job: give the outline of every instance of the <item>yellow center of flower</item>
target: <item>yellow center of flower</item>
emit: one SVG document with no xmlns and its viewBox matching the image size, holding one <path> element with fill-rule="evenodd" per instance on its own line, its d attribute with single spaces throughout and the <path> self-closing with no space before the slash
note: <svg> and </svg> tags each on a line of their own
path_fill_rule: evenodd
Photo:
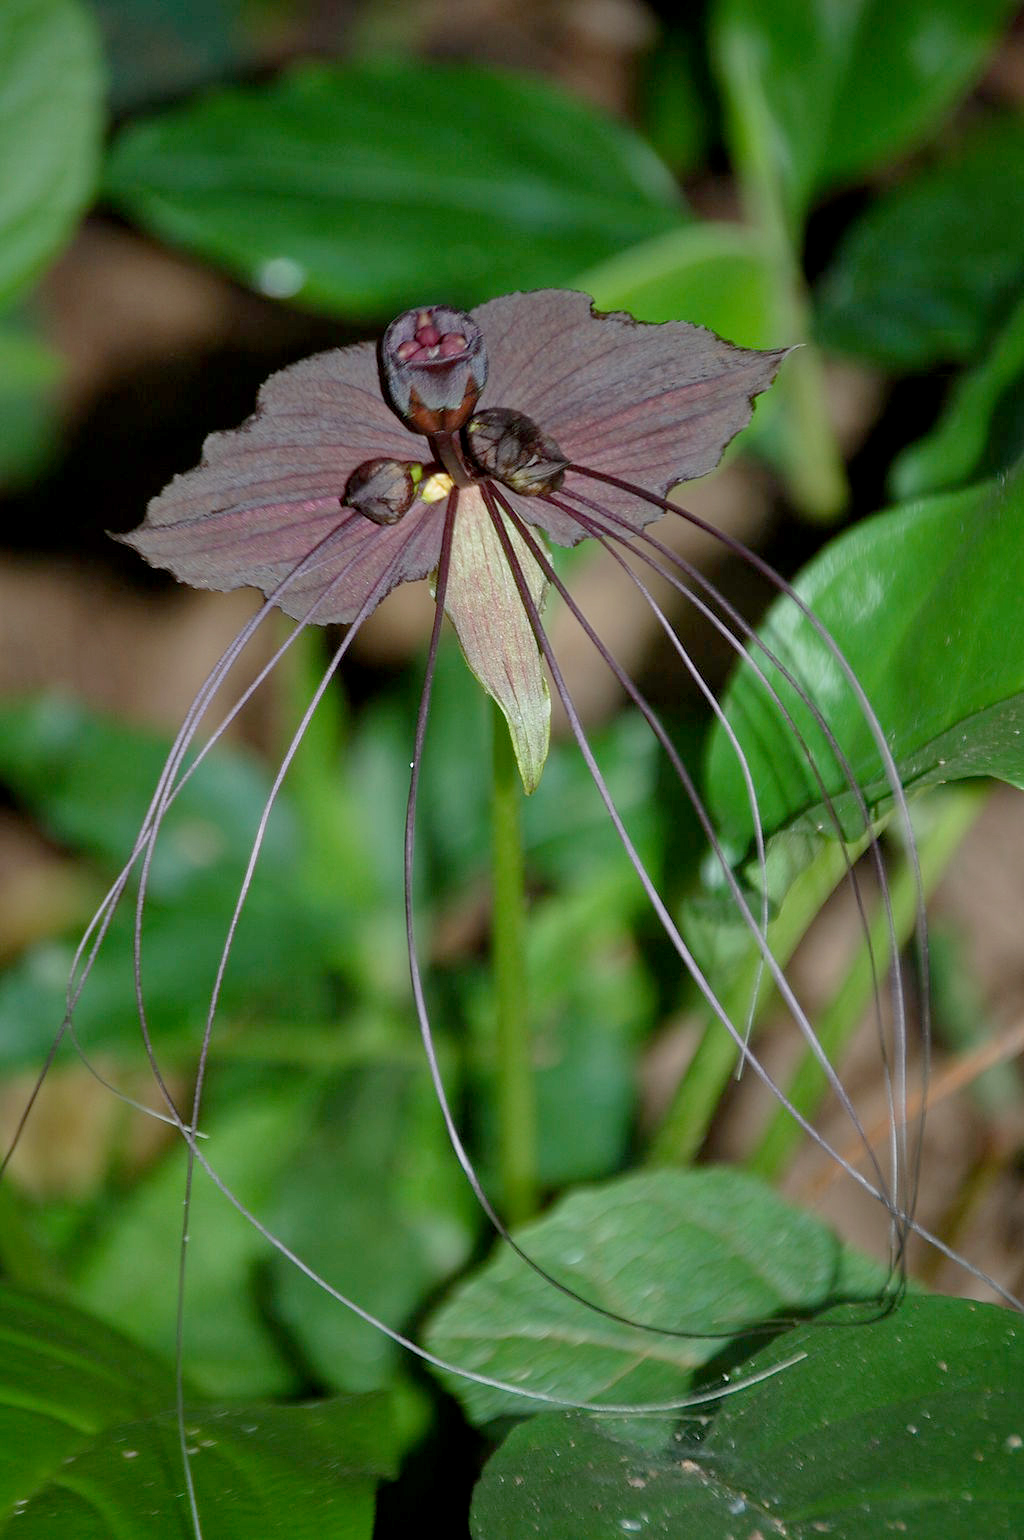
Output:
<svg viewBox="0 0 1024 1540">
<path fill-rule="evenodd" d="M 453 489 L 453 480 L 446 472 L 439 472 L 433 474 L 424 481 L 420 490 L 420 497 L 423 502 L 430 503 L 438 502 L 446 498 Z"/>
</svg>

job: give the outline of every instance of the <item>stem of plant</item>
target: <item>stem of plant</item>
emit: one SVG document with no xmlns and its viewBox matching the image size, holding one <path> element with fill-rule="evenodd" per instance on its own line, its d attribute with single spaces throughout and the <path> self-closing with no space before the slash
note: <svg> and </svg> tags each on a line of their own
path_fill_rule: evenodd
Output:
<svg viewBox="0 0 1024 1540">
<path fill-rule="evenodd" d="M 787 362 L 777 386 L 784 401 L 785 445 L 785 473 L 792 499 L 807 517 L 826 523 L 839 516 L 849 500 L 849 485 L 829 414 L 822 360 L 811 338 L 811 309 L 801 261 L 802 218 L 787 205 L 774 126 L 759 85 L 754 46 L 750 39 L 732 35 L 725 72 L 733 99 L 732 133 L 743 201 L 750 221 L 764 237 L 775 293 L 775 320 L 780 340 L 804 344 Z"/>
<path fill-rule="evenodd" d="M 880 905 L 871 921 L 871 949 L 863 938 L 844 980 L 817 1022 L 819 1042 L 830 1059 L 835 1063 L 868 1010 L 874 985 L 871 957 L 880 973 L 890 964 L 889 932 L 884 911 Z M 917 844 L 924 897 L 930 897 L 961 842 L 983 808 L 985 797 L 972 787 L 952 789 L 935 802 L 937 815 Z M 748 1163 L 751 1169 L 770 1179 L 780 1174 L 805 1138 L 802 1130 L 785 1108 L 778 1107 Z M 806 1117 L 813 1118 L 829 1090 L 818 1060 L 808 1050 L 785 1090 L 792 1104 Z M 910 865 L 904 860 L 890 884 L 890 898 L 897 945 L 903 947 L 913 934 L 917 911 L 917 891 Z"/>
<path fill-rule="evenodd" d="M 511 1225 L 527 1219 L 537 1208 L 537 1113 L 526 1002 L 525 905 L 521 781 L 507 725 L 499 708 L 492 703 L 493 754 L 492 759 L 492 958 L 497 1030 L 497 1091 L 500 1145 L 500 1172 L 506 1219 Z"/>
<path fill-rule="evenodd" d="M 653 1141 L 647 1159 L 652 1165 L 678 1165 L 693 1159 L 699 1151 L 736 1062 L 738 1049 L 716 1016 L 707 1020 L 700 1044 L 679 1085 L 668 1112 Z M 796 878 L 776 919 L 768 927 L 768 945 L 779 964 L 784 967 L 830 893 L 846 873 L 846 862 L 839 841 L 825 841 L 815 860 Z M 749 1012 L 751 995 L 758 977 L 760 953 L 753 944 L 735 966 L 732 983 L 720 996 L 722 1006 L 733 1022 L 742 1025 Z M 751 1025 L 755 1023 L 775 988 L 769 972 L 762 967 Z M 849 859 L 854 860 L 865 842 L 848 848 Z"/>
</svg>

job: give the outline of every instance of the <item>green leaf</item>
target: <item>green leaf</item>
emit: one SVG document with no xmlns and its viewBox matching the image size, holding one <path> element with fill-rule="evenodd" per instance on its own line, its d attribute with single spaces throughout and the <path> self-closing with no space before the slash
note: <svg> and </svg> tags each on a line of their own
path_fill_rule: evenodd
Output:
<svg viewBox="0 0 1024 1540">
<path fill-rule="evenodd" d="M 1023 1532 L 1024 1335 L 1018 1318 L 994 1307 L 941 1299 L 913 1299 L 882 1321 L 845 1328 L 804 1327 L 785 1335 L 737 1373 L 737 1377 L 805 1353 L 804 1359 L 722 1402 L 701 1442 L 682 1428 L 659 1453 L 616 1438 L 616 1426 L 579 1415 L 537 1417 L 517 1427 L 487 1465 L 474 1497 L 470 1526 L 475 1540 L 520 1540 L 541 1530 L 549 1540 L 604 1540 L 621 1534 L 712 1540 L 784 1534 L 791 1540 L 875 1540 L 882 1534 L 907 1534 L 915 1540 L 964 1540 Z"/>
<path fill-rule="evenodd" d="M 1024 454 L 1024 292 L 982 363 L 955 383 L 936 427 L 924 438 L 908 447 L 891 466 L 888 484 L 896 497 L 903 499 L 951 488 L 971 479 L 1009 469 Z"/>
<path fill-rule="evenodd" d="M 481 1219 L 476 1203 L 453 1157 L 426 1074 L 380 1066 L 339 1078 L 315 1115 L 317 1120 L 279 1182 L 268 1223 L 284 1234 L 301 1257 L 344 1293 L 397 1328 L 405 1326 L 433 1289 L 467 1261 Z M 277 1312 L 324 1383 L 356 1391 L 375 1388 L 393 1377 L 398 1348 L 379 1332 L 309 1283 L 284 1257 L 275 1256 L 270 1270 Z"/>
<path fill-rule="evenodd" d="M 426 1340 L 433 1351 L 462 1367 L 557 1397 L 631 1404 L 685 1395 L 697 1369 L 721 1352 L 728 1336 L 781 1311 L 819 1307 L 838 1292 L 870 1296 L 880 1282 L 880 1271 L 843 1251 L 837 1238 L 817 1221 L 785 1204 L 765 1185 L 736 1170 L 707 1168 L 634 1175 L 569 1195 L 540 1220 L 517 1231 L 516 1238 L 530 1256 L 577 1292 L 613 1311 L 667 1327 L 722 1334 L 711 1338 L 662 1337 L 612 1322 L 555 1290 L 506 1248 L 454 1293 L 432 1320 Z M 483 1422 L 503 1413 L 522 1415 L 532 1404 L 514 1395 L 445 1376 L 473 1421 Z"/>
<path fill-rule="evenodd" d="M 197 1170 L 193 1189 L 186 1301 L 188 1372 L 196 1385 L 211 1396 L 256 1395 L 293 1391 L 295 1382 L 264 1322 L 256 1297 L 255 1266 L 269 1255 L 265 1241 L 228 1203 L 202 1170 Z M 185 1170 L 184 1147 L 172 1150 L 120 1203 L 111 1205 L 76 1268 L 75 1298 L 103 1319 L 127 1323 L 138 1338 L 169 1357 L 175 1349 L 175 1304 Z M 285 1078 L 273 1090 L 250 1091 L 235 1108 L 202 1118 L 203 1154 L 226 1183 L 256 1209 L 265 1209 L 283 1171 L 307 1132 L 312 1098 L 307 1087 Z"/>
<path fill-rule="evenodd" d="M 173 1384 L 170 1366 L 115 1331 L 66 1304 L 0 1285 L 0 1513 L 9 1514 L 14 1505 L 60 1468 L 65 1458 L 109 1425 L 148 1415 L 173 1403 Z"/>
<path fill-rule="evenodd" d="M 1009 115 L 991 120 L 969 138 L 953 156 L 904 183 L 873 205 L 849 231 L 819 289 L 816 333 L 824 346 L 874 359 L 900 370 L 922 369 L 934 363 L 974 359 L 1024 293 L 1024 118 Z"/>
<path fill-rule="evenodd" d="M 76 0 L 6 0 L 0 11 L 0 305 L 24 287 L 63 246 L 92 195 L 97 173 L 102 127 L 103 72 L 94 23 L 88 10 Z"/>
<path fill-rule="evenodd" d="M 153 731 L 125 725 L 62 696 L 44 695 L 6 701 L 0 708 L 0 779 L 53 837 L 97 856 L 116 871 L 129 856 L 171 746 L 168 739 Z M 270 778 L 252 755 L 219 746 L 176 798 L 151 870 L 152 891 L 157 897 L 175 898 L 194 875 L 222 862 L 236 863 L 247 859 L 256 826 L 270 788 Z M 294 858 L 296 833 L 293 820 L 283 808 L 270 824 L 260 861 L 281 868 Z"/>
<path fill-rule="evenodd" d="M 1024 472 L 1003 483 L 987 484 L 879 514 L 834 541 L 804 570 L 795 586 L 840 646 L 878 716 L 902 780 L 908 787 L 985 774 L 1024 784 L 1024 613 L 1019 596 L 1020 554 L 1024 546 Z M 765 834 L 773 834 L 803 814 L 811 827 L 822 828 L 821 792 L 786 722 L 751 671 L 742 668 L 726 690 L 725 709 L 748 759 Z M 869 802 L 887 798 L 877 747 L 844 676 L 798 608 L 784 598 L 771 607 L 759 633 L 809 690 L 839 742 Z M 725 734 L 717 726 L 710 740 L 705 781 L 709 806 L 724 837 L 744 849 L 752 837 L 751 810 L 737 760 Z M 813 753 L 830 793 L 844 785 L 840 767 L 811 714 L 770 666 L 761 661 Z M 846 797 L 852 837 L 860 817 Z"/>
<path fill-rule="evenodd" d="M 380 1477 L 395 1474 L 386 1404 L 381 1397 L 344 1397 L 307 1406 L 186 1406 L 187 1428 L 200 1522 L 220 1540 L 246 1540 L 253 1535 L 287 1534 L 290 1540 L 320 1540 L 326 1533 L 340 1540 L 369 1540 L 373 1533 L 376 1485 Z M 108 1428 L 92 1445 L 85 1445 L 41 1489 L 16 1507 L 13 1518 L 0 1534 L 45 1540 L 57 1533 L 85 1540 L 185 1540 L 194 1533 L 183 1487 L 177 1424 L 172 1411 L 149 1419 Z"/>
<path fill-rule="evenodd" d="M 248 755 L 217 749 L 200 768 L 170 809 L 153 861 L 143 945 L 143 974 L 150 1026 L 161 1042 L 200 1031 L 225 935 L 269 785 L 267 773 Z M 130 854 L 169 745 L 157 734 L 119 725 L 61 698 L 39 697 L 0 706 L 0 779 L 52 836 L 97 856 L 112 873 Z M 310 898 L 301 887 L 301 840 L 287 802 L 276 808 L 235 938 L 222 996 L 223 1009 L 287 1008 L 294 1016 L 321 1003 L 326 938 L 345 932 L 344 893 L 329 904 Z M 0 1063 L 38 1062 L 61 1022 L 73 946 L 48 941 L 32 949 L 0 978 Z M 138 1045 L 138 1025 L 129 952 L 134 910 L 131 893 L 123 901 L 76 1010 L 76 1024 L 89 1048 Z"/>
<path fill-rule="evenodd" d="M 81 1540 L 181 1540 L 192 1532 L 183 1486 L 171 1367 L 111 1328 L 69 1306 L 0 1286 L 0 1534 L 40 1540 L 60 1533 Z M 286 1531 L 299 1540 L 330 1534 L 346 1540 L 370 1540 L 377 1480 L 394 1474 L 394 1441 L 386 1398 L 379 1396 L 341 1397 L 311 1406 L 189 1405 L 185 1411 L 200 1518 L 223 1539 Z"/>
<path fill-rule="evenodd" d="M 763 241 L 755 231 L 736 224 L 695 222 L 619 253 L 584 273 L 577 285 L 592 295 L 599 310 L 625 309 L 641 320 L 650 322 L 683 319 L 708 327 L 722 337 L 745 347 L 768 348 L 783 342 L 778 330 L 773 275 Z"/>
<path fill-rule="evenodd" d="M 16 485 L 35 474 L 53 450 L 56 434 L 55 394 L 61 371 L 60 359 L 27 329 L 15 326 L 5 317 L 0 323 L 0 488 Z"/>
<path fill-rule="evenodd" d="M 501 290 L 563 282 L 585 264 L 676 224 L 682 213 L 670 175 L 642 141 L 625 128 L 540 81 L 468 66 L 429 65 L 395 61 L 337 67 L 304 65 L 268 86 L 223 91 L 126 131 L 115 146 L 107 171 L 107 195 L 160 236 L 216 260 L 265 293 L 351 314 L 375 316 L 408 303 L 410 293 L 442 293 L 450 303 L 469 304 Z"/>
<path fill-rule="evenodd" d="M 713 50 L 726 101 L 734 159 L 744 176 L 769 176 L 778 183 L 792 229 L 797 230 L 816 195 L 832 184 L 852 181 L 876 165 L 922 141 L 981 72 L 985 60 L 1016 7 L 1012 0 L 851 0 L 839 7 L 826 0 L 780 0 L 768 8 L 754 0 L 718 0 L 712 19 Z"/>
<path fill-rule="evenodd" d="M 394 1474 L 385 1404 L 381 1397 L 344 1397 L 310 1406 L 188 1406 L 186 1416 L 200 1521 L 221 1540 L 246 1540 L 254 1534 L 285 1533 L 296 1540 L 318 1540 L 326 1533 L 341 1540 L 370 1540 L 374 1526 L 375 1490 L 379 1477 Z M 183 1488 L 175 1414 L 167 1412 L 146 1421 L 111 1428 L 91 1447 L 85 1447 L 50 1482 L 18 1508 L 10 1527 L 0 1533 L 40 1540 L 60 1532 L 80 1540 L 107 1540 L 113 1533 L 124 1540 L 183 1540 L 193 1532 Z"/>
</svg>

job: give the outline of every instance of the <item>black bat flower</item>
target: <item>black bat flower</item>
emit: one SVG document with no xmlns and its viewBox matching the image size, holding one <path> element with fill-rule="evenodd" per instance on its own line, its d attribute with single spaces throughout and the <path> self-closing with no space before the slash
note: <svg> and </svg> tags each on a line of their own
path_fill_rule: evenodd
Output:
<svg viewBox="0 0 1024 1540">
<path fill-rule="evenodd" d="M 907 1127 L 907 1026 L 897 963 L 889 1026 L 881 1027 L 890 1119 L 888 1151 L 879 1157 L 768 939 L 768 896 L 751 901 L 720 845 L 699 794 L 657 714 L 599 637 L 550 562 L 548 545 L 596 541 L 642 593 L 681 663 L 722 725 L 743 772 L 761 877 L 767 859 L 755 788 L 738 738 L 644 580 L 649 571 L 671 584 L 722 636 L 790 727 L 820 794 L 823 821 L 840 837 L 858 836 L 875 868 L 892 953 L 897 951 L 885 874 L 868 807 L 825 716 L 794 674 L 701 575 L 646 528 L 667 513 L 714 531 L 667 499 L 673 486 L 711 471 L 775 374 L 785 352 L 744 350 L 682 321 L 648 326 L 621 314 L 597 315 L 584 294 L 547 290 L 498 298 L 467 314 L 438 304 L 407 311 L 390 325 L 377 349 L 368 343 L 320 354 L 274 375 L 262 388 L 255 415 L 238 429 L 209 437 L 200 466 L 174 479 L 126 541 L 149 561 L 194 586 L 222 590 L 254 585 L 267 601 L 223 655 L 198 693 L 166 763 L 131 857 L 90 927 L 76 958 L 64 1031 L 133 869 L 140 867 L 135 939 L 136 995 L 143 1035 L 170 1119 L 187 1138 L 190 1178 L 196 1160 L 265 1237 L 343 1304 L 430 1362 L 441 1362 L 312 1273 L 222 1183 L 197 1142 L 203 1071 L 226 963 L 275 797 L 317 703 L 365 618 L 400 583 L 431 579 L 436 609 L 415 735 L 405 836 L 406 917 L 413 995 L 433 1080 L 456 1155 L 488 1216 L 528 1265 L 564 1293 L 615 1321 L 626 1319 L 598 1301 L 586 1299 L 523 1252 L 486 1195 L 454 1122 L 437 1061 L 414 940 L 411 898 L 417 789 L 443 617 L 450 616 L 469 666 L 505 715 L 525 791 L 537 788 L 548 754 L 550 677 L 596 787 L 664 934 L 742 1056 L 812 1137 L 890 1216 L 895 1271 L 914 1221 L 915 1131 Z M 347 628 L 279 767 L 254 843 L 212 990 L 191 1111 L 181 1115 L 159 1070 L 147 1030 L 141 953 L 148 870 L 167 807 L 256 685 L 252 685 L 193 759 L 187 759 L 200 722 L 243 648 L 274 606 L 300 622 L 260 674 L 257 685 L 304 626 L 332 622 Z M 746 1043 L 745 1023 L 731 1020 L 644 864 L 608 789 L 544 628 L 542 614 L 548 589 L 555 588 L 651 730 L 706 833 L 727 891 L 760 956 L 760 973 L 774 985 L 856 1132 L 867 1174 L 802 1118 Z M 889 788 L 909 833 L 903 792 L 882 729 L 836 644 L 788 586 L 760 558 L 724 536 L 718 537 L 796 604 L 867 721 Z M 810 714 L 830 761 L 824 771 L 788 712 L 780 676 Z M 537 1390 L 520 1390 L 462 1366 L 442 1367 L 542 1403 L 591 1406 Z M 200 1534 L 180 1404 L 178 1421 L 196 1533 Z M 650 1332 L 688 1335 L 679 1322 L 627 1321 Z M 867 914 L 850 856 L 846 868 L 863 924 Z M 882 1023 L 881 990 L 876 979 L 875 1012 Z"/>
<path fill-rule="evenodd" d="M 657 501 L 674 485 L 712 470 L 727 443 L 749 420 L 752 398 L 770 384 L 783 353 L 741 350 L 686 322 L 644 325 L 623 314 L 596 315 L 584 294 L 551 290 L 501 297 L 467 315 L 439 305 L 411 310 L 392 323 L 377 349 L 367 343 L 315 356 L 272 377 L 261 390 L 256 414 L 241 429 L 209 437 L 200 467 L 176 478 L 150 506 L 144 524 L 125 539 L 151 562 L 194 586 L 218 589 L 257 586 L 292 617 L 318 623 L 359 621 L 397 585 L 446 568 L 441 598 L 472 669 L 506 714 L 526 790 L 535 789 L 548 750 L 548 696 L 528 608 L 517 590 L 516 565 L 538 610 L 547 585 L 522 526 L 571 546 L 595 532 L 584 500 L 577 513 L 565 499 L 591 491 L 600 477 L 603 530 L 636 532 L 663 513 Z"/>
</svg>

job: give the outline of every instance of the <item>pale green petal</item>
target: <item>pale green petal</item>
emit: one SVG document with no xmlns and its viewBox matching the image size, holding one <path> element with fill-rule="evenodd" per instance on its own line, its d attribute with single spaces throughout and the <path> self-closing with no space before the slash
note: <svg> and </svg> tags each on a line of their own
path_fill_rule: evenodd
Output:
<svg viewBox="0 0 1024 1540">
<path fill-rule="evenodd" d="M 466 661 L 478 680 L 496 702 L 506 718 L 525 791 L 530 795 L 539 783 L 549 748 L 550 700 L 540 651 L 503 548 L 478 490 L 473 488 L 460 492 L 453 539 L 445 609 L 456 630 Z M 506 518 L 505 527 L 537 610 L 542 608 L 546 587 L 542 571 L 523 540 Z"/>
</svg>

